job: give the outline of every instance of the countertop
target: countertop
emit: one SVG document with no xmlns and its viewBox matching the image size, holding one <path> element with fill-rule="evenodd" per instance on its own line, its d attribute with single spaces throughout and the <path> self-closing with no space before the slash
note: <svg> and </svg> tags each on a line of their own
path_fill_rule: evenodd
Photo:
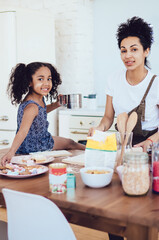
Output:
<svg viewBox="0 0 159 240">
<path fill-rule="evenodd" d="M 60 107 L 62 108 L 58 108 L 60 109 L 58 110 L 60 115 L 73 115 L 88 116 L 102 116 L 100 117 L 104 116 L 104 114 L 105 108 L 101 107 L 99 107 L 95 109 L 79 108 L 81 109 L 68 109 L 64 107 Z"/>
</svg>

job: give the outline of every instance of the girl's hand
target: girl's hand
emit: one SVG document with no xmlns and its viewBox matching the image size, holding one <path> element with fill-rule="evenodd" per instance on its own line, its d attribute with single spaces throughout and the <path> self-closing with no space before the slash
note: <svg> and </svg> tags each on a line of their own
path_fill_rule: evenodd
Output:
<svg viewBox="0 0 159 240">
<path fill-rule="evenodd" d="M 9 152 L 1 158 L 1 165 L 4 166 L 8 163 L 10 163 L 11 160 L 14 155 L 12 152 Z"/>
<path fill-rule="evenodd" d="M 59 95 L 56 102 L 52 103 L 52 104 L 54 108 L 55 109 L 61 106 L 60 101 L 60 97 L 59 96 L 61 95 Z"/>
</svg>

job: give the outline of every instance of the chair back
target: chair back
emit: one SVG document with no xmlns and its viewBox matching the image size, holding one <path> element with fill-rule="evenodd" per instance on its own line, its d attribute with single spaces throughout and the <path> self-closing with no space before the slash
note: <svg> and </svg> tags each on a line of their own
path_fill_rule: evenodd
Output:
<svg viewBox="0 0 159 240">
<path fill-rule="evenodd" d="M 11 240 L 71 240 L 76 240 L 75 236 L 68 222 L 65 217 L 62 213 L 60 209 L 51 201 L 41 196 L 33 194 L 25 193 L 7 189 L 1 189 L 5 199 L 7 209 L 8 225 L 8 239 Z"/>
</svg>

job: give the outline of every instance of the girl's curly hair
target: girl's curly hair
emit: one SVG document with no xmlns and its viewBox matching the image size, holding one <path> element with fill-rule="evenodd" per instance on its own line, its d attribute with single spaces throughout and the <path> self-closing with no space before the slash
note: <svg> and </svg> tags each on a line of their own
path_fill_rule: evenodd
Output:
<svg viewBox="0 0 159 240">
<path fill-rule="evenodd" d="M 57 90 L 58 84 L 59 86 L 62 82 L 60 76 L 60 75 L 55 68 L 49 63 L 37 62 L 33 62 L 27 65 L 26 65 L 22 63 L 17 64 L 12 70 L 10 77 L 8 86 L 7 91 L 9 96 L 10 96 L 12 104 L 18 104 L 22 101 L 24 96 L 31 91 L 30 86 L 31 81 L 32 83 L 32 75 L 40 68 L 44 66 L 44 67 L 48 67 L 50 69 L 52 78 L 52 88 L 47 97 L 51 98 L 50 99 L 50 101 L 51 103 L 53 99 L 57 99 L 58 94 Z"/>
<path fill-rule="evenodd" d="M 148 49 L 147 48 L 151 49 L 151 46 L 154 40 L 153 37 L 153 29 L 151 25 L 146 22 L 141 18 L 135 16 L 130 19 L 128 19 L 126 23 L 124 23 L 120 24 L 117 30 L 116 39 L 117 37 L 118 46 L 120 49 L 121 41 L 124 39 L 131 36 L 134 37 L 138 37 L 142 45 L 144 50 Z M 145 57 L 145 64 L 147 67 L 147 60 Z"/>
</svg>

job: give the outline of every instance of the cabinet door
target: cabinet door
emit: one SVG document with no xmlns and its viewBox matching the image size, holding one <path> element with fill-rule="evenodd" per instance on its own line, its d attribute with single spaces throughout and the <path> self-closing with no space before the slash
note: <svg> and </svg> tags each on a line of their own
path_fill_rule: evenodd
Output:
<svg viewBox="0 0 159 240">
<path fill-rule="evenodd" d="M 0 12 L 0 31 L 1 35 L 0 40 L 0 64 L 1 68 L 0 91 L 0 129 L 6 130 L 10 129 L 15 130 L 17 125 L 16 121 L 17 117 L 17 108 L 11 104 L 11 102 L 6 93 L 9 77 L 11 70 L 16 64 L 21 62 L 27 64 L 33 61 L 38 61 L 49 62 L 55 65 L 55 43 L 54 24 L 54 20 L 52 16 L 45 13 L 45 14 L 38 11 L 24 10 L 19 9 L 14 11 L 6 11 Z M 48 118 L 50 123 L 49 130 L 53 136 L 57 134 L 57 113 L 55 112 L 49 114 Z"/>
<path fill-rule="evenodd" d="M 11 145 L 15 136 L 16 132 L 14 131 L 0 131 L 0 149 L 8 148 L 12 146 Z"/>
<path fill-rule="evenodd" d="M 7 87 L 9 81 L 9 77 L 12 67 L 15 66 L 16 62 L 16 41 L 15 20 L 15 12 L 1 12 L 0 15 L 0 31 L 1 35 L 0 40 L 0 64 L 1 68 L 0 89 L 0 129 L 16 129 L 16 114 L 17 110 L 11 103 L 11 102 L 6 93 Z"/>
</svg>

